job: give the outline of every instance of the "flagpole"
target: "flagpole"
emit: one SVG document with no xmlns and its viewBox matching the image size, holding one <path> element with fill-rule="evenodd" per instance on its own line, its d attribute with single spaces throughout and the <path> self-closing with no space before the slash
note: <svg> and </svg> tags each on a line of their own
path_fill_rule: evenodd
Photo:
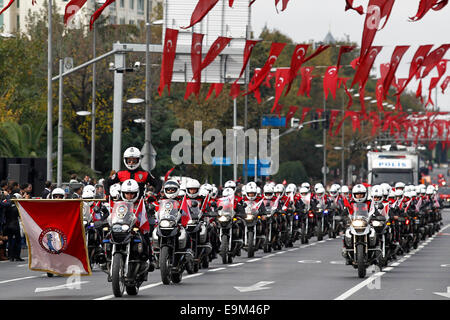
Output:
<svg viewBox="0 0 450 320">
<path fill-rule="evenodd" d="M 52 130 L 53 130 L 52 124 L 53 120 L 52 114 L 53 110 L 52 97 L 52 38 L 52 0 L 48 0 L 48 61 L 48 79 L 47 83 L 48 87 L 47 94 L 47 180 L 52 181 L 53 177 L 52 172 L 53 163 L 52 158 L 53 134 Z"/>
<path fill-rule="evenodd" d="M 146 46 L 145 59 L 146 63 L 145 72 L 145 131 L 143 156 L 147 159 L 144 169 L 148 171 L 152 170 L 151 157 L 151 117 L 150 102 L 151 98 L 150 93 L 151 89 L 150 82 L 150 54 L 149 49 L 151 33 L 150 14 L 152 6 L 152 0 L 147 0 L 146 17 Z"/>
</svg>

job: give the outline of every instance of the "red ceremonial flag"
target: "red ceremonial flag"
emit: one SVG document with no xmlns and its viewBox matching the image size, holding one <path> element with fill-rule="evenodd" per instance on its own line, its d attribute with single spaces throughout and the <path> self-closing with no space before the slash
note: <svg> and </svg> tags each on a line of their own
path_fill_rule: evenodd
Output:
<svg viewBox="0 0 450 320">
<path fill-rule="evenodd" d="M 90 30 L 92 30 L 93 26 L 93 25 L 96 20 L 102 13 L 104 9 L 115 1 L 116 0 L 106 0 L 106 2 L 98 9 L 94 12 L 90 19 Z"/>
<path fill-rule="evenodd" d="M 229 7 L 232 7 L 234 2 L 234 0 L 229 0 Z"/>
<path fill-rule="evenodd" d="M 429 54 L 425 59 L 422 66 L 426 67 L 421 76 L 421 78 L 425 78 L 429 73 L 431 71 L 436 67 L 443 58 L 443 57 L 447 51 L 450 47 L 450 44 L 444 44 L 439 47 L 430 53 Z"/>
<path fill-rule="evenodd" d="M 215 98 L 217 98 L 220 94 L 223 88 L 224 84 L 225 83 L 212 83 L 209 90 L 206 98 L 205 101 L 208 100 L 214 90 L 215 93 Z"/>
<path fill-rule="evenodd" d="M 147 215 L 143 197 L 142 197 L 135 212 L 136 216 L 137 219 L 136 224 L 142 233 L 146 233 L 150 232 L 150 227 L 149 222 L 147 218 Z"/>
<path fill-rule="evenodd" d="M 376 93 L 377 107 L 380 112 L 384 112 L 384 108 L 382 104 L 383 102 L 383 79 L 381 78 L 377 80 L 375 92 Z"/>
<path fill-rule="evenodd" d="M 300 120 L 300 124 L 302 124 L 303 123 L 306 116 L 309 112 L 311 109 L 311 107 L 303 107 L 302 111 L 302 115 Z"/>
<path fill-rule="evenodd" d="M 332 95 L 333 99 L 336 99 L 336 92 L 337 88 L 338 74 L 337 67 L 335 66 L 329 66 L 326 71 L 323 80 L 323 88 L 326 100 L 328 97 L 328 91 L 330 91 Z"/>
<path fill-rule="evenodd" d="M 440 79 L 440 77 L 435 77 L 431 78 L 429 87 L 428 92 L 429 90 L 428 100 L 426 104 L 425 103 L 425 107 L 429 104 L 433 105 L 434 107 L 434 104 L 431 98 L 432 94 L 432 92 L 431 92 L 437 85 Z"/>
<path fill-rule="evenodd" d="M 302 68 L 301 69 L 301 78 L 302 78 L 301 82 L 300 87 L 297 93 L 297 96 L 306 94 L 310 98 L 311 82 L 313 78 L 312 73 L 314 69 L 314 67 L 304 67 Z"/>
<path fill-rule="evenodd" d="M 193 26 L 197 23 L 201 21 L 207 14 L 218 2 L 218 0 L 199 0 L 191 16 L 190 25 L 186 27 L 180 27 L 183 29 L 187 29 Z"/>
<path fill-rule="evenodd" d="M 176 168 L 174 167 L 171 168 L 171 169 L 167 171 L 165 175 L 164 181 L 165 183 L 168 179 L 168 178 L 173 170 Z"/>
<path fill-rule="evenodd" d="M 412 79 L 418 72 L 422 66 L 425 59 L 425 58 L 433 46 L 434 45 L 421 45 L 417 50 L 411 62 L 409 72 L 409 77 L 404 86 L 400 90 L 397 94 L 401 94 Z"/>
<path fill-rule="evenodd" d="M 236 84 L 243 74 L 245 70 L 249 60 L 254 47 L 261 40 L 246 40 L 246 44 L 244 50 L 243 65 L 240 73 L 238 77 L 235 81 Z"/>
<path fill-rule="evenodd" d="M 258 104 L 261 104 L 262 100 L 261 95 L 260 88 L 257 88 L 254 92 L 254 96 L 257 101 Z"/>
<path fill-rule="evenodd" d="M 392 55 L 390 63 L 389 69 L 383 83 L 383 95 L 385 99 L 393 80 L 395 76 L 395 73 L 398 67 L 403 56 L 410 46 L 396 46 Z"/>
<path fill-rule="evenodd" d="M 338 78 L 339 80 L 339 84 L 338 88 L 340 88 L 342 84 L 344 87 L 345 92 L 349 99 L 348 106 L 347 104 L 347 109 L 349 109 L 353 104 L 353 98 L 350 92 L 348 91 L 347 82 L 350 79 L 348 78 Z"/>
<path fill-rule="evenodd" d="M 10 0 L 10 2 L 0 11 L 0 15 L 5 11 L 13 4 L 14 0 Z"/>
<path fill-rule="evenodd" d="M 444 59 L 440 61 L 437 65 L 438 73 L 438 77 L 440 78 L 445 74 L 446 70 L 446 68 L 448 60 Z"/>
<path fill-rule="evenodd" d="M 270 80 L 275 77 L 275 72 L 269 72 L 266 77 L 264 81 L 264 85 L 268 88 L 271 88 Z"/>
<path fill-rule="evenodd" d="M 370 0 L 368 5 L 367 10 L 362 38 L 361 45 L 360 57 L 363 58 L 369 51 L 371 47 L 377 31 L 383 29 L 386 24 L 388 20 L 395 0 Z M 384 26 L 379 29 L 380 23 L 383 18 L 385 18 Z"/>
<path fill-rule="evenodd" d="M 303 63 L 305 63 L 317 56 L 321 53 L 323 52 L 331 46 L 329 45 L 320 45 L 316 50 L 316 51 L 306 58 L 304 59 Z"/>
<path fill-rule="evenodd" d="M 280 98 L 284 89 L 289 78 L 289 74 L 290 70 L 289 68 L 277 68 L 275 75 L 276 79 L 275 90 L 275 96 L 274 103 L 271 112 L 272 114 L 278 104 Z"/>
<path fill-rule="evenodd" d="M 87 252 L 85 234 L 83 226 L 82 203 L 78 200 L 64 200 L 60 201 L 56 200 L 32 200 L 24 201 L 18 200 L 16 203 L 25 232 L 29 253 L 29 269 L 35 271 L 43 271 L 64 276 L 70 276 L 74 274 L 85 275 L 91 275 L 91 271 Z"/>
<path fill-rule="evenodd" d="M 298 73 L 298 72 L 302 65 L 306 55 L 309 45 L 310 44 L 305 44 L 307 45 L 298 45 L 295 47 L 293 55 L 292 55 L 290 68 L 288 82 L 288 87 L 286 91 L 285 96 L 288 94 L 291 88 L 292 84 Z"/>
<path fill-rule="evenodd" d="M 284 48 L 286 44 L 287 43 L 272 43 L 269 55 L 269 57 L 265 64 L 261 69 L 259 73 L 255 73 L 252 80 L 249 85 L 248 92 L 245 94 L 248 94 L 254 91 L 259 87 L 266 77 L 277 60 L 279 55 Z"/>
<path fill-rule="evenodd" d="M 422 80 L 420 80 L 418 87 L 416 91 L 416 98 L 420 98 L 422 105 L 424 102 L 423 103 L 422 92 Z"/>
<path fill-rule="evenodd" d="M 450 76 L 447 76 L 441 85 L 442 93 L 443 94 L 444 94 L 446 89 L 448 86 L 450 82 Z"/>
<path fill-rule="evenodd" d="M 186 89 L 185 97 L 184 98 L 185 100 L 193 93 L 198 97 L 200 91 L 201 81 L 201 72 L 197 72 L 200 69 L 202 57 L 202 43 L 204 34 L 194 33 L 192 34 L 191 55 L 191 63 L 192 71 L 193 75 L 198 75 L 193 81 L 188 83 Z"/>
<path fill-rule="evenodd" d="M 200 67 L 193 76 L 193 78 L 199 78 L 202 70 L 206 68 L 209 64 L 213 62 L 216 57 L 222 52 L 229 43 L 231 40 L 231 38 L 223 37 L 219 36 L 214 42 L 211 46 L 205 57 L 202 62 Z"/>
<path fill-rule="evenodd" d="M 188 200 L 185 194 L 182 200 L 181 207 L 180 205 L 181 215 L 181 224 L 184 226 L 182 227 L 186 227 L 188 222 L 191 218 L 189 209 L 188 204 Z"/>
<path fill-rule="evenodd" d="M 345 0 L 346 2 L 346 4 L 345 11 L 352 10 L 356 11 L 357 13 L 361 15 L 364 14 L 364 11 L 362 6 L 354 7 L 353 4 L 354 0 Z"/>
<path fill-rule="evenodd" d="M 289 110 L 286 116 L 286 120 L 285 127 L 288 127 L 288 125 L 290 122 L 290 121 L 295 114 L 296 112 L 299 108 L 296 106 L 290 106 Z"/>
<path fill-rule="evenodd" d="M 333 136 L 333 132 L 332 129 L 336 120 L 338 116 L 341 111 L 339 110 L 331 110 L 330 116 L 329 129 L 329 135 L 332 136 Z"/>
<path fill-rule="evenodd" d="M 441 9 L 447 5 L 448 4 L 448 0 L 420 0 L 418 10 L 415 16 L 409 18 L 413 21 L 417 21 L 423 18 L 427 12 L 431 9 L 437 11 Z"/>
<path fill-rule="evenodd" d="M 290 0 L 282 0 L 282 7 L 281 11 L 284 11 L 286 8 L 289 1 Z M 277 9 L 277 6 L 280 0 L 275 0 L 275 6 Z"/>
<path fill-rule="evenodd" d="M 352 61 L 350 64 L 355 71 L 359 65 L 360 57 L 358 57 L 353 60 Z"/>
<path fill-rule="evenodd" d="M 240 85 L 236 83 L 232 83 L 234 84 L 231 84 L 230 95 L 233 99 L 235 99 L 239 96 L 241 92 L 240 87 Z"/>
<path fill-rule="evenodd" d="M 161 64 L 160 81 L 159 85 L 158 90 L 159 95 L 161 96 L 164 90 L 164 88 L 167 84 L 169 96 L 170 94 L 170 90 L 173 72 L 174 61 L 176 56 L 176 49 L 178 34 L 178 30 L 172 29 L 167 28 L 166 31 L 164 45 L 164 50 Z"/>
<path fill-rule="evenodd" d="M 343 45 L 345 46 L 341 46 L 339 50 L 337 65 L 337 70 L 339 70 L 340 66 L 341 58 L 342 54 L 350 52 L 355 49 L 355 46 L 349 46 Z"/>
<path fill-rule="evenodd" d="M 359 82 L 361 87 L 364 87 L 366 83 L 371 69 L 377 56 L 381 51 L 383 47 L 381 46 L 375 46 L 370 48 L 367 55 L 366 54 L 362 60 L 361 59 L 357 70 L 354 77 L 353 81 L 350 87 L 352 88 L 356 82 Z"/>
<path fill-rule="evenodd" d="M 83 7 L 87 0 L 70 0 L 65 7 L 64 22 L 64 23 L 66 26 L 73 16 L 74 15 Z"/>
</svg>

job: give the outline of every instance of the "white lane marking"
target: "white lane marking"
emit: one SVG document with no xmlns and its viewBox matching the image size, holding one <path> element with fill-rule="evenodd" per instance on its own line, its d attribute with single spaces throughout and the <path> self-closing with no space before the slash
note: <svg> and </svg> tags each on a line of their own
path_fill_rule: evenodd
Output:
<svg viewBox="0 0 450 320">
<path fill-rule="evenodd" d="M 253 262 L 261 260 L 261 258 L 257 258 L 249 260 L 246 262 Z"/>
<path fill-rule="evenodd" d="M 81 281 L 77 282 L 67 283 L 65 284 L 56 286 L 48 287 L 35 288 L 35 293 L 41 292 L 45 292 L 57 290 L 66 289 L 73 289 L 77 288 L 79 289 L 81 284 L 85 283 L 89 283 L 91 281 Z"/>
<path fill-rule="evenodd" d="M 287 253 L 286 252 L 288 251 L 280 251 L 274 254 L 280 255 L 279 254 Z"/>
<path fill-rule="evenodd" d="M 243 263 L 235 263 L 237 264 L 232 264 L 228 266 L 230 267 L 234 267 L 239 266 L 245 264 Z"/>
<path fill-rule="evenodd" d="M 300 262 L 298 263 L 311 264 L 318 264 L 323 262 L 319 260 L 301 260 L 297 262 Z"/>
<path fill-rule="evenodd" d="M 274 281 L 261 281 L 253 285 L 246 287 L 233 287 L 237 290 L 241 292 L 248 292 L 257 291 L 269 289 L 272 287 L 264 287 L 267 285 L 274 283 Z"/>
<path fill-rule="evenodd" d="M 346 299 L 370 283 L 377 278 L 380 277 L 386 273 L 386 271 L 391 271 L 386 269 L 389 269 L 385 267 L 385 271 L 376 273 L 370 277 L 352 288 L 351 288 L 333 300 L 344 300 Z M 397 266 L 401 263 L 397 262 L 390 265 L 392 267 Z M 443 228 L 442 227 L 442 231 L 450 227 L 450 223 Z M 420 245 L 416 251 L 416 252 L 420 250 Z"/>
<path fill-rule="evenodd" d="M 208 270 L 208 272 L 214 272 L 222 270 L 223 270 L 227 269 L 224 267 L 221 267 L 217 268 Z"/>
<path fill-rule="evenodd" d="M 29 277 L 25 277 L 12 279 L 0 281 L 0 285 L 1 284 L 12 282 L 24 280 L 36 278 L 40 277 L 38 276 L 27 276 Z"/>
<path fill-rule="evenodd" d="M 275 254 L 270 254 L 268 255 L 261 258 L 269 258 L 275 256 Z"/>
<path fill-rule="evenodd" d="M 384 271 L 390 271 L 395 268 L 392 267 L 387 267 L 382 270 Z"/>
<path fill-rule="evenodd" d="M 330 264 L 343 265 L 345 264 L 345 261 L 330 261 Z"/>
</svg>

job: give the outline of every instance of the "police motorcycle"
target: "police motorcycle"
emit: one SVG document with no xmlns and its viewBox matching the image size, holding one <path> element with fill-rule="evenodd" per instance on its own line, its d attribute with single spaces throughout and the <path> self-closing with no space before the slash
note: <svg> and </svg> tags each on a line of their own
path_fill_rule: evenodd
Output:
<svg viewBox="0 0 450 320">
<path fill-rule="evenodd" d="M 265 215 L 263 215 L 261 220 L 264 232 L 263 252 L 267 253 L 277 249 L 281 249 L 280 240 L 280 229 L 278 217 L 278 206 L 279 208 L 280 196 L 276 200 L 272 200 L 273 194 L 273 187 L 271 192 L 267 192 L 264 186 L 264 197 L 263 204 L 265 208 Z M 267 196 L 268 194 L 272 194 L 271 196 Z"/>
<path fill-rule="evenodd" d="M 94 201 L 83 201 L 83 223 L 86 236 L 86 243 L 88 252 L 88 256 L 91 268 L 92 268 L 94 264 L 98 264 L 102 269 L 106 269 L 106 257 L 103 242 L 109 231 L 109 225 L 106 219 L 109 214 L 108 210 L 98 203 L 94 205 Z M 82 199 L 87 200 L 94 199 L 94 192 L 88 189 L 83 191 Z"/>
<path fill-rule="evenodd" d="M 379 186 L 374 186 L 372 189 L 372 204 L 370 210 L 371 214 L 370 217 L 369 222 L 371 226 L 375 231 L 377 244 L 381 249 L 381 253 L 378 258 L 378 265 L 381 270 L 386 265 L 389 259 L 390 249 L 389 243 L 390 239 L 389 234 L 390 229 L 388 225 L 387 212 L 385 206 L 382 202 L 383 198 L 383 189 Z"/>
<path fill-rule="evenodd" d="M 314 214 L 311 208 L 314 204 L 312 202 L 311 194 L 306 186 L 302 186 L 299 191 L 300 194 L 299 207 L 300 208 L 298 214 L 299 218 L 300 236 L 301 244 L 305 244 L 308 243 L 313 234 L 314 228 L 313 224 L 314 220 Z"/>
<path fill-rule="evenodd" d="M 315 226 L 315 233 L 318 241 L 322 241 L 325 234 L 327 234 L 329 229 L 329 219 L 328 217 L 330 213 L 326 202 L 324 198 L 325 193 L 325 189 L 323 187 L 319 187 L 316 191 L 318 198 L 322 197 L 324 199 L 318 203 L 316 207 L 313 211 L 314 212 Z"/>
<path fill-rule="evenodd" d="M 135 203 L 139 198 L 139 186 L 135 180 L 130 179 L 123 182 L 121 188 L 121 196 L 124 201 L 118 201 L 113 204 L 110 215 L 108 219 L 110 223 L 110 232 L 108 238 L 111 251 L 106 253 L 110 259 L 107 263 L 109 273 L 108 282 L 112 282 L 112 286 L 113 294 L 117 297 L 121 297 L 126 289 L 127 295 L 138 295 L 140 285 L 147 280 L 149 265 L 146 261 L 149 259 L 147 247 L 143 236 L 136 224 L 137 220 Z"/>
<path fill-rule="evenodd" d="M 257 185 L 253 182 L 249 182 L 244 188 L 244 190 L 247 200 L 244 201 L 244 206 L 245 216 L 243 220 L 245 224 L 243 245 L 243 249 L 247 251 L 247 255 L 249 258 L 254 256 L 254 252 L 260 248 L 264 242 L 265 237 L 263 225 L 261 218 L 265 213 L 264 212 L 263 200 L 256 201 L 257 195 Z"/>
<path fill-rule="evenodd" d="M 206 222 L 204 220 L 203 214 L 198 202 L 199 201 L 187 199 L 187 203 L 189 210 L 190 218 L 186 226 L 186 230 L 188 238 L 188 246 L 193 254 L 193 258 L 190 263 L 186 263 L 186 269 L 189 274 L 197 273 L 200 267 L 208 268 L 209 264 L 209 255 L 212 249 L 211 245 L 208 243 Z"/>
<path fill-rule="evenodd" d="M 243 246 L 243 220 L 236 213 L 234 209 L 234 195 L 232 194 L 232 190 L 228 192 L 225 188 L 224 192 L 224 196 L 217 200 L 217 219 L 219 230 L 219 236 L 220 242 L 219 255 L 221 256 L 223 264 L 232 263 L 233 259 L 240 251 Z"/>
<path fill-rule="evenodd" d="M 342 214 L 342 200 L 339 199 L 339 195 L 340 187 L 338 184 L 333 184 L 330 188 L 330 194 L 332 199 L 329 210 L 330 212 L 329 217 L 330 223 L 330 227 L 328 232 L 329 238 L 335 238 L 339 235 L 341 231 L 345 231 L 345 222 L 344 218 Z"/>
</svg>

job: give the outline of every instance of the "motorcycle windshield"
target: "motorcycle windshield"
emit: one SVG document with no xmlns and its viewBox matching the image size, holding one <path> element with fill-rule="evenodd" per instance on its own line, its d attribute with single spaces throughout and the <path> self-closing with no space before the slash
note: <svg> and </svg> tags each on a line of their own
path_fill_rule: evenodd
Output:
<svg viewBox="0 0 450 320">
<path fill-rule="evenodd" d="M 218 207 L 222 207 L 223 208 L 219 210 L 219 215 L 222 216 L 231 216 L 233 215 L 234 203 L 234 197 L 232 196 L 228 196 L 230 197 L 223 197 L 218 199 L 217 204 Z"/>
<path fill-rule="evenodd" d="M 202 213 L 200 209 L 200 205 L 201 205 L 198 201 L 189 199 L 188 201 L 187 199 L 187 204 L 189 208 L 190 214 L 192 220 L 198 220 L 202 217 Z M 192 205 L 196 202 L 198 204 L 195 206 Z"/>
<path fill-rule="evenodd" d="M 249 215 L 256 215 L 258 214 L 259 202 L 253 201 L 246 201 L 244 202 L 248 205 L 245 208 L 245 213 Z"/>
<path fill-rule="evenodd" d="M 83 203 L 83 220 L 88 221 L 86 222 L 90 222 L 91 218 L 90 207 L 90 205 L 86 203 Z"/>
<path fill-rule="evenodd" d="M 353 206 L 354 211 L 353 214 L 353 220 L 359 219 L 363 219 L 368 220 L 369 218 L 369 214 L 368 205 L 365 203 L 354 203 Z"/>
<path fill-rule="evenodd" d="M 134 224 L 136 220 L 136 216 L 133 209 L 134 207 L 133 203 L 122 201 L 118 202 L 115 202 L 113 207 L 112 208 L 111 217 L 111 221 L 112 225 L 117 224 L 125 224 L 130 226 Z"/>
<path fill-rule="evenodd" d="M 161 219 L 178 221 L 181 216 L 180 211 L 179 213 L 180 206 L 179 202 L 175 200 L 169 199 L 164 199 L 159 202 L 159 209 L 157 213 L 157 217 L 158 221 L 159 221 L 163 220 Z"/>
</svg>

